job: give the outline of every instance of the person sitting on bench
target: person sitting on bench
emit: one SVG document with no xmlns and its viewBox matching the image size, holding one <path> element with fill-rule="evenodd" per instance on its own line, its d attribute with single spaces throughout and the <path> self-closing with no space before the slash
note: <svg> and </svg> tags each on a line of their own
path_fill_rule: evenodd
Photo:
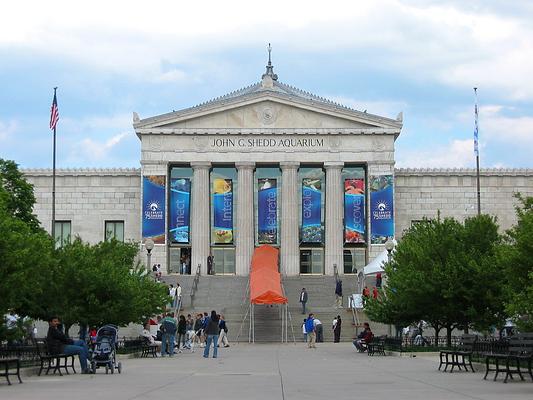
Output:
<svg viewBox="0 0 533 400">
<path fill-rule="evenodd" d="M 47 347 L 50 355 L 62 354 L 69 355 L 78 355 L 83 375 L 91 372 L 90 371 L 87 364 L 88 350 L 86 343 L 82 340 L 74 340 L 67 337 L 63 332 L 58 329 L 60 322 L 58 316 L 54 316 L 49 319 L 49 327 L 47 335 Z"/>
<path fill-rule="evenodd" d="M 370 328 L 369 323 L 366 322 L 362 325 L 364 325 L 364 329 L 353 342 L 353 344 L 357 349 L 359 352 L 363 352 L 366 350 L 368 343 L 370 343 L 371 342 L 373 338 L 373 334 Z"/>
</svg>

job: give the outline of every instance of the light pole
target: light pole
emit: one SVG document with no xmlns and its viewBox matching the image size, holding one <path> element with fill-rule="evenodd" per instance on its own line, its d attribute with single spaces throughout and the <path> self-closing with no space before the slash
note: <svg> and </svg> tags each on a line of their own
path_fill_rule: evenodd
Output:
<svg viewBox="0 0 533 400">
<path fill-rule="evenodd" d="M 154 246 L 154 241 L 150 238 L 145 240 L 145 246 L 147 253 L 147 268 L 148 272 L 150 272 L 151 264 L 151 251 L 153 250 Z"/>
<path fill-rule="evenodd" d="M 391 260 L 391 256 L 392 250 L 393 250 L 395 245 L 394 244 L 393 240 L 390 238 L 389 237 L 385 244 L 385 249 L 387 250 L 388 256 L 388 261 L 390 264 Z"/>
</svg>

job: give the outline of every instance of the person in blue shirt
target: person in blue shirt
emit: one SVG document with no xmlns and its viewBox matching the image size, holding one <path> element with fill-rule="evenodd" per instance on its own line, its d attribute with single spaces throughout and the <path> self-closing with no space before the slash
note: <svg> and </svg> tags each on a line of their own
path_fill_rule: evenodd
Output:
<svg viewBox="0 0 533 400">
<path fill-rule="evenodd" d="M 316 333 L 314 323 L 314 314 L 310 313 L 305 324 L 305 329 L 307 334 L 308 340 L 308 348 L 316 348 Z"/>
</svg>

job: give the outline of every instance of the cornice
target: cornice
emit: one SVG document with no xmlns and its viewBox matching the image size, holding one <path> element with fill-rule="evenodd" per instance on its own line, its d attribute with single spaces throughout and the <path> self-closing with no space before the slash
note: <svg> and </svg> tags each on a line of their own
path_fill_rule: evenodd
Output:
<svg viewBox="0 0 533 400">
<path fill-rule="evenodd" d="M 63 169 L 56 169 L 56 176 L 140 176 L 141 172 L 140 168 L 67 168 Z M 27 176 L 51 176 L 54 171 L 50 168 L 29 168 L 27 169 L 21 169 L 22 173 Z"/>
<path fill-rule="evenodd" d="M 476 169 L 472 168 L 399 168 L 395 170 L 395 176 L 418 176 L 422 175 L 431 176 L 451 176 L 455 175 L 460 176 L 476 176 Z M 527 168 L 482 168 L 479 175 L 488 176 L 533 176 L 533 169 Z"/>
<path fill-rule="evenodd" d="M 398 135 L 401 130 L 393 128 L 380 128 L 376 127 L 368 128 L 159 128 L 155 127 L 153 128 L 139 128 L 135 130 L 138 135 Z"/>
</svg>

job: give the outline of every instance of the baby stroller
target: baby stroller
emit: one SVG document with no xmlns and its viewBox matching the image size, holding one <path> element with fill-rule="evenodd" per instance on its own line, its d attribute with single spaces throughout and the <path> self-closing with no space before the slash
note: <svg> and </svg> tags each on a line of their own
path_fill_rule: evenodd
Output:
<svg viewBox="0 0 533 400">
<path fill-rule="evenodd" d="M 95 346 L 92 353 L 91 364 L 91 369 L 94 374 L 97 368 L 104 367 L 107 375 L 110 371 L 112 375 L 116 368 L 120 374 L 121 373 L 122 367 L 121 362 L 117 362 L 116 357 L 116 353 L 118 342 L 118 327 L 114 325 L 105 325 L 99 329 L 97 333 Z"/>
</svg>

